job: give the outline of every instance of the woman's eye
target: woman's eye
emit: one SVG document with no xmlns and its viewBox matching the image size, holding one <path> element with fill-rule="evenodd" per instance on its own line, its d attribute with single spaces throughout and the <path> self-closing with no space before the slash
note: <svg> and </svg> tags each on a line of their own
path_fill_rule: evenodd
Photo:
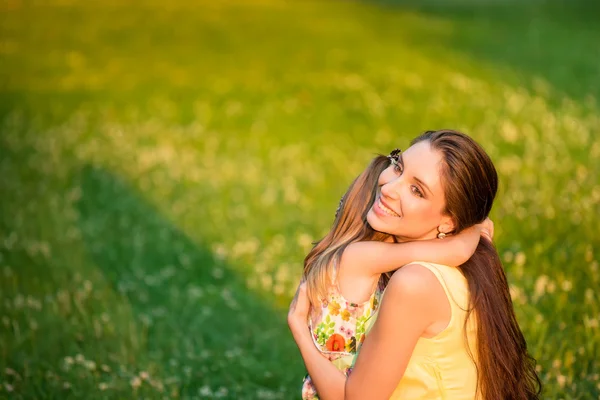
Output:
<svg viewBox="0 0 600 400">
<path fill-rule="evenodd" d="M 413 185 L 412 187 L 411 185 L 411 191 L 416 195 L 420 197 L 424 197 L 422 192 L 421 191 L 418 187 Z"/>
<path fill-rule="evenodd" d="M 397 162 L 393 164 L 394 168 L 394 171 L 401 174 L 403 171 L 403 166 Z"/>
</svg>

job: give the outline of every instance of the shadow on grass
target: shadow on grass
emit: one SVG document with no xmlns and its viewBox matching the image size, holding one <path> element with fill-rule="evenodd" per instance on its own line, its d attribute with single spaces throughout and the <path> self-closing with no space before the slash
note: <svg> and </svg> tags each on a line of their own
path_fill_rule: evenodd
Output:
<svg viewBox="0 0 600 400">
<path fill-rule="evenodd" d="M 387 8 L 413 12 L 451 23 L 450 27 L 445 25 L 441 30 L 433 24 L 425 24 L 417 35 L 411 35 L 410 40 L 425 51 L 437 56 L 441 63 L 445 62 L 443 50 L 449 49 L 465 53 L 471 58 L 474 65 L 480 61 L 515 71 L 518 75 L 516 83 L 530 90 L 535 88 L 534 78 L 540 78 L 548 82 L 562 95 L 566 94 L 576 100 L 583 100 L 589 97 L 600 99 L 600 71 L 597 61 L 600 57 L 600 26 L 597 19 L 600 14 L 600 2 L 592 0 L 552 0 L 528 2 L 504 1 L 446 0 L 365 0 L 365 2 Z"/>
<path fill-rule="evenodd" d="M 163 216 L 137 192 L 124 182 L 106 170 L 88 165 L 81 172 L 82 193 L 78 206 L 84 242 L 92 262 L 98 266 L 127 303 L 120 306 L 130 307 L 135 316 L 140 345 L 138 362 L 149 362 L 171 374 L 182 374 L 182 394 L 198 395 L 198 389 L 208 384 L 211 388 L 226 387 L 231 398 L 259 398 L 255 391 L 266 390 L 277 392 L 274 398 L 288 398 L 297 396 L 302 369 L 301 361 L 289 334 L 283 313 L 274 311 L 268 301 L 246 287 L 245 282 L 230 266 L 215 258 L 205 243 L 196 243 Z"/>
</svg>

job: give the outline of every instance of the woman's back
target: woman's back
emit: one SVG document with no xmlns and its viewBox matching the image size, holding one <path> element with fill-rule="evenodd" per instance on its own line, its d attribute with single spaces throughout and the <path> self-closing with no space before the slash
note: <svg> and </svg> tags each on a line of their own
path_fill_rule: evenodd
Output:
<svg viewBox="0 0 600 400">
<path fill-rule="evenodd" d="M 445 291 L 451 310 L 451 316 L 449 324 L 442 332 L 431 338 L 419 338 L 401 381 L 389 399 L 449 399 L 455 400 L 467 399 L 471 400 L 475 398 L 477 381 L 477 371 L 474 361 L 469 355 L 470 350 L 475 357 L 477 351 L 475 315 L 472 314 L 466 327 L 465 323 L 469 302 L 469 293 L 466 279 L 457 268 L 449 267 L 444 265 L 421 262 L 415 262 L 431 271 L 436 277 Z M 369 329 L 373 324 L 377 315 L 369 321 Z"/>
</svg>

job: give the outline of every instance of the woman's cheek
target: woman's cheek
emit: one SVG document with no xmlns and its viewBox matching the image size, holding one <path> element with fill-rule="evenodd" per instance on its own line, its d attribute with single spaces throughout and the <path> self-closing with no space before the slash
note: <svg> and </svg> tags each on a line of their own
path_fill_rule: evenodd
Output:
<svg viewBox="0 0 600 400">
<path fill-rule="evenodd" d="M 392 181 L 396 176 L 395 172 L 394 172 L 392 167 L 388 167 L 380 174 L 379 181 L 379 185 L 381 186 L 386 184 Z"/>
<path fill-rule="evenodd" d="M 425 210 L 426 207 L 416 199 L 414 195 L 405 193 L 402 198 L 402 208 L 403 218 L 413 219 L 420 220 L 424 218 L 426 213 Z"/>
<path fill-rule="evenodd" d="M 421 199 L 413 199 L 408 206 L 410 208 L 405 212 L 410 214 L 412 220 L 419 221 L 420 226 L 426 226 L 435 223 L 436 218 L 440 216 L 436 214 L 430 204 L 429 204 Z"/>
</svg>

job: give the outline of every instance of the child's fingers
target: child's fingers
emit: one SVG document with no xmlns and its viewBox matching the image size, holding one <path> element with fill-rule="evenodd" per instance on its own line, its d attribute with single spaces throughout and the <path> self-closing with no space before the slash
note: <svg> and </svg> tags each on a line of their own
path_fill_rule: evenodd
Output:
<svg viewBox="0 0 600 400">
<path fill-rule="evenodd" d="M 302 282 L 299 286 L 298 290 L 297 299 L 297 303 L 296 305 L 298 312 L 301 312 L 303 316 L 304 314 L 308 315 L 309 310 L 310 306 L 310 302 L 308 296 L 305 282 Z"/>
<path fill-rule="evenodd" d="M 485 228 L 484 227 L 481 231 L 481 235 L 485 237 L 490 241 L 493 241 L 493 235 Z"/>
<path fill-rule="evenodd" d="M 289 314 L 304 316 L 305 314 L 307 317 L 310 306 L 310 301 L 309 303 L 305 282 L 301 282 L 298 287 L 295 295 L 290 305 Z"/>
<path fill-rule="evenodd" d="M 482 226 L 482 234 L 484 230 L 486 233 L 489 236 L 490 240 L 493 239 L 494 233 L 494 224 L 492 220 L 488 217 L 483 221 Z"/>
<path fill-rule="evenodd" d="M 490 242 L 492 239 L 489 232 L 488 233 L 487 229 L 482 229 L 481 232 L 481 236 L 482 236 L 489 240 Z"/>
</svg>

